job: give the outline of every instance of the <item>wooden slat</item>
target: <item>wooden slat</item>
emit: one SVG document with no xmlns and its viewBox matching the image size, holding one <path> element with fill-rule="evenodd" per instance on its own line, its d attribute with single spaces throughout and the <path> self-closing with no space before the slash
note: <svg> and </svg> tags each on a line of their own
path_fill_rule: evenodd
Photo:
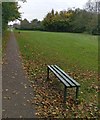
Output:
<svg viewBox="0 0 100 120">
<path fill-rule="evenodd" d="M 60 79 L 63 83 L 65 85 L 68 87 L 69 87 L 71 86 L 67 83 L 66 82 L 55 70 L 54 71 L 52 67 L 48 65 L 48 68 Z"/>
<path fill-rule="evenodd" d="M 81 85 L 68 75 L 56 65 L 54 65 L 57 69 L 61 71 L 63 74 L 64 75 L 72 81 L 76 86 L 80 86 Z"/>
<path fill-rule="evenodd" d="M 77 85 L 73 84 L 73 82 L 69 80 L 71 79 L 68 79 L 65 75 L 64 76 L 62 72 L 58 70 L 55 66 L 51 65 L 51 66 L 63 79 L 69 84 L 70 84 L 71 87 L 75 87 Z"/>
</svg>

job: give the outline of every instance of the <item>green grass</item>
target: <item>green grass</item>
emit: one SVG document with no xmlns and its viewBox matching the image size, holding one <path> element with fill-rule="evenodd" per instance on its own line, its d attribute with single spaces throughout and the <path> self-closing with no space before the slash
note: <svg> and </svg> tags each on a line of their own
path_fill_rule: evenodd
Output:
<svg viewBox="0 0 100 120">
<path fill-rule="evenodd" d="M 60 65 L 65 69 L 71 69 L 79 68 L 85 70 L 90 70 L 97 71 L 98 65 L 98 46 L 97 48 L 98 41 L 96 36 L 92 36 L 85 34 L 81 34 L 65 33 L 39 32 L 32 32 L 24 31 L 19 35 L 19 39 L 21 39 L 18 41 L 21 48 L 21 50 L 23 53 L 24 54 L 31 59 L 34 59 L 34 57 L 38 59 L 46 61 L 47 64 L 56 64 Z M 33 51 L 35 56 L 32 55 L 32 53 Z M 26 45 L 26 49 L 25 47 L 22 47 Z M 29 46 L 28 48 L 27 50 L 27 46 Z M 75 68 L 74 67 L 75 65 Z"/>
<path fill-rule="evenodd" d="M 83 106 L 85 106 L 85 104 L 89 105 L 92 103 L 94 107 L 98 105 L 98 91 L 97 89 L 98 81 L 97 77 L 98 73 L 98 38 L 97 36 L 93 36 L 86 34 L 65 33 L 63 33 L 45 32 L 35 31 L 21 31 L 20 35 L 16 30 L 16 36 L 20 49 L 21 53 L 23 57 L 24 64 L 30 77 L 30 79 L 35 80 L 37 79 L 38 80 L 42 78 L 43 82 L 46 78 L 46 65 L 49 64 L 56 64 L 61 67 L 64 71 L 70 75 L 75 79 L 81 84 L 80 94 L 79 97 L 80 101 L 83 101 Z M 95 112 L 93 107 L 93 113 L 95 117 Z"/>
<path fill-rule="evenodd" d="M 9 39 L 10 32 L 9 31 L 5 31 L 2 37 L 2 53 L 4 54 L 6 48 L 7 42 Z"/>
</svg>

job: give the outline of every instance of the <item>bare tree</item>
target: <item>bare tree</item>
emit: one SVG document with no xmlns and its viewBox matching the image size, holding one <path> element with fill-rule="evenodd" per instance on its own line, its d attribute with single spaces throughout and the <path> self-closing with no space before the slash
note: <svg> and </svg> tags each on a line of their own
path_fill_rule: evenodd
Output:
<svg viewBox="0 0 100 120">
<path fill-rule="evenodd" d="M 90 12 L 100 13 L 100 0 L 88 0 L 88 2 L 86 4 L 85 9 Z"/>
</svg>

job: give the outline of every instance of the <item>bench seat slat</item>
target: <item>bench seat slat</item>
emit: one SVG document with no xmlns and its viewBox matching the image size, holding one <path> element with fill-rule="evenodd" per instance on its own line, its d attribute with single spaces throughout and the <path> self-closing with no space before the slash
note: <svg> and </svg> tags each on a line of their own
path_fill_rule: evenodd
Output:
<svg viewBox="0 0 100 120">
<path fill-rule="evenodd" d="M 67 78 L 62 72 L 58 70 L 55 66 L 51 65 L 51 66 L 63 79 L 69 84 L 70 84 L 71 87 L 76 87 L 76 85 L 71 81 L 69 81 L 71 80 Z"/>
<path fill-rule="evenodd" d="M 52 67 L 48 65 L 48 67 L 59 79 L 68 87 L 69 87 L 71 86 L 67 83 L 65 81 L 60 75 L 55 72 L 57 71 L 54 71 Z"/>
<path fill-rule="evenodd" d="M 80 86 L 81 85 L 68 75 L 56 65 L 54 65 L 57 69 L 61 71 L 63 75 L 70 79 L 76 86 Z"/>
</svg>

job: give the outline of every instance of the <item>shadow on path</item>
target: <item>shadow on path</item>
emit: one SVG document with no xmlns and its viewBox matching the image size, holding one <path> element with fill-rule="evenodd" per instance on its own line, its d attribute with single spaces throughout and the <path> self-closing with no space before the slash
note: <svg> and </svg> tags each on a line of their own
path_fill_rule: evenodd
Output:
<svg viewBox="0 0 100 120">
<path fill-rule="evenodd" d="M 17 42 L 16 40 L 13 32 L 11 32 L 10 38 L 7 44 L 7 46 L 5 54 L 7 54 L 4 57 L 5 61 L 2 67 L 2 86 L 3 90 L 2 97 L 2 108 L 3 112 L 2 114 L 2 118 L 34 118 L 35 116 L 34 106 L 32 106 L 30 100 L 34 97 L 33 95 L 33 91 L 29 81 L 28 81 L 24 71 L 22 67 L 21 60 L 19 56 L 19 51 L 18 47 Z"/>
</svg>

